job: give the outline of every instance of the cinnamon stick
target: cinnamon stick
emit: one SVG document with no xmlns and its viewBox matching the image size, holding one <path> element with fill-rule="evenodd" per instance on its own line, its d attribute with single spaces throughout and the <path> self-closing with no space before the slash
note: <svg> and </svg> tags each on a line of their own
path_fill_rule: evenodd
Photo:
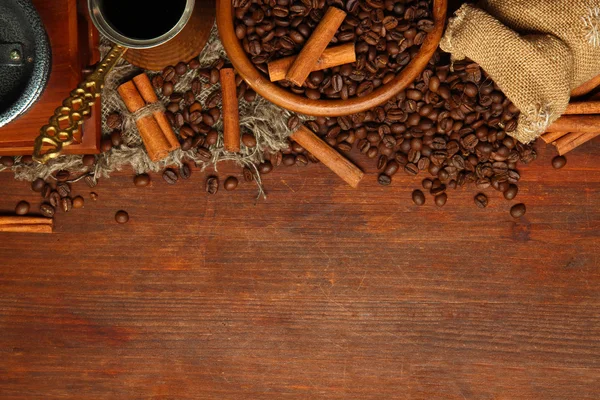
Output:
<svg viewBox="0 0 600 400">
<path fill-rule="evenodd" d="M 558 131 L 569 132 L 595 132 L 600 131 L 600 115 L 564 115 L 557 119 L 547 130 L 547 132 L 554 132 Z"/>
<path fill-rule="evenodd" d="M 288 71 L 285 78 L 297 86 L 301 86 L 309 75 L 319 58 L 327 47 L 331 40 L 346 17 L 346 12 L 335 7 L 329 7 L 323 18 L 311 35 Z"/>
<path fill-rule="evenodd" d="M 0 232 L 11 232 L 34 233 L 52 233 L 53 229 L 53 219 L 51 218 L 25 216 L 0 216 Z"/>
<path fill-rule="evenodd" d="M 310 72 L 316 71 L 341 65 L 355 62 L 356 60 L 355 43 L 353 42 L 325 49 Z M 279 81 L 285 79 L 287 72 L 297 57 L 296 55 L 273 61 L 268 63 L 268 67 L 269 77 L 271 82 Z"/>
<path fill-rule="evenodd" d="M 157 97 L 151 82 L 146 73 L 142 73 L 133 78 L 134 83 L 145 102 L 148 104 L 158 103 L 159 101 L 158 97 Z M 181 147 L 180 144 L 164 111 L 157 110 L 153 114 L 154 117 L 170 145 L 169 152 Z"/>
<path fill-rule="evenodd" d="M 158 161 L 165 158 L 169 153 L 170 144 L 154 117 L 150 115 L 136 120 L 136 124 L 141 136 L 149 156 L 152 161 Z M 126 106 L 130 112 L 134 113 L 146 105 L 144 101 L 133 82 L 129 81 L 118 87 L 118 92 L 122 98 Z"/>
<path fill-rule="evenodd" d="M 559 132 L 550 132 L 544 133 L 541 137 L 541 138 L 545 143 L 549 144 L 554 142 L 558 139 L 568 134 L 570 132 L 563 132 L 557 131 Z"/>
<path fill-rule="evenodd" d="M 297 142 L 318 159 L 326 166 L 341 178 L 348 183 L 351 187 L 356 188 L 365 174 L 356 166 L 333 149 L 305 126 L 301 125 L 290 137 Z"/>
<path fill-rule="evenodd" d="M 222 68 L 220 71 L 220 77 L 222 96 L 223 120 L 223 124 L 224 146 L 227 151 L 234 152 L 240 152 L 240 139 L 239 112 L 237 90 L 235 80 L 235 74 L 233 68 Z"/>
<path fill-rule="evenodd" d="M 562 147 L 560 148 L 564 147 L 576 139 L 584 134 L 583 132 L 570 132 L 553 142 L 553 143 L 557 148 Z"/>
<path fill-rule="evenodd" d="M 575 115 L 579 114 L 583 115 L 596 114 L 600 114 L 600 100 L 593 100 L 591 101 L 581 101 L 569 103 L 566 110 L 563 115 Z"/>
<path fill-rule="evenodd" d="M 596 132 L 572 133 L 568 135 L 573 135 L 571 139 L 567 141 L 566 139 L 564 143 L 560 143 L 557 141 L 556 145 L 559 155 L 563 155 L 585 143 L 594 138 L 600 135 L 600 129 Z"/>
<path fill-rule="evenodd" d="M 571 91 L 571 97 L 577 97 L 582 96 L 589 93 L 594 90 L 600 86 L 600 75 L 599 75 L 584 83 Z"/>
</svg>

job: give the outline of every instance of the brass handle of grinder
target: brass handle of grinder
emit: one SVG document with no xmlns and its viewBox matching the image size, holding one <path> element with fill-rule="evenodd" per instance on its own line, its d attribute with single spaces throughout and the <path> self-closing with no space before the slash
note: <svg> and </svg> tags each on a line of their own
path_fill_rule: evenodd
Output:
<svg viewBox="0 0 600 400">
<path fill-rule="evenodd" d="M 100 96 L 106 76 L 125 53 L 127 48 L 115 44 L 98 65 L 96 69 L 71 92 L 69 97 L 63 101 L 62 105 L 56 109 L 48 124 L 43 126 L 40 130 L 40 135 L 35 139 L 33 158 L 36 162 L 44 163 L 59 156 L 64 146 L 70 145 L 73 141 L 73 137 L 83 123 L 83 120 L 91 115 L 91 108 Z"/>
</svg>

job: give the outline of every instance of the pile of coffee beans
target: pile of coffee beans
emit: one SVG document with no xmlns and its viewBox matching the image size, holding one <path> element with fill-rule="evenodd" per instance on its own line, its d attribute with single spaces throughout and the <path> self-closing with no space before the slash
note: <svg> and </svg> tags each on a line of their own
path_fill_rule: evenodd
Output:
<svg viewBox="0 0 600 400">
<path fill-rule="evenodd" d="M 354 146 L 368 158 L 375 160 L 379 172 L 378 181 L 381 185 L 390 185 L 398 172 L 411 176 L 426 175 L 422 182 L 422 187 L 434 197 L 436 205 L 443 206 L 447 200 L 446 190 L 471 184 L 480 190 L 492 188 L 502 192 L 507 200 L 513 200 L 518 192 L 517 182 L 521 179 L 517 167 L 518 162 L 529 163 L 538 156 L 532 146 L 522 144 L 506 134 L 517 129 L 518 110 L 504 95 L 497 86 L 478 65 L 469 61 L 455 62 L 452 69 L 449 64 L 435 66 L 430 64 L 417 80 L 386 104 L 366 112 L 337 118 L 318 118 L 305 124 L 340 152 L 349 152 Z M 425 204 L 424 195 L 420 190 L 412 194 L 415 204 Z M 476 204 L 480 207 L 488 206 L 487 196 L 480 194 L 475 197 Z M 300 150 L 297 144 L 291 143 L 291 151 Z M 555 163 L 558 168 L 564 162 L 559 158 Z M 301 150 L 290 157 L 297 157 L 303 154 Z"/>
<path fill-rule="evenodd" d="M 282 0 L 233 0 L 235 16 L 234 24 L 237 37 L 257 69 L 268 75 L 267 62 L 298 54 L 305 43 L 330 6 L 338 7 L 348 14 L 331 42 L 332 45 L 354 42 L 357 55 L 356 62 L 311 73 L 302 87 L 297 87 L 286 81 L 277 82 L 282 86 L 287 87 L 296 94 L 302 94 L 311 99 L 347 99 L 355 96 L 362 97 L 390 81 L 414 58 L 427 35 L 435 27 L 431 15 L 431 1 L 379 0 L 302 0 L 298 1 Z"/>
</svg>

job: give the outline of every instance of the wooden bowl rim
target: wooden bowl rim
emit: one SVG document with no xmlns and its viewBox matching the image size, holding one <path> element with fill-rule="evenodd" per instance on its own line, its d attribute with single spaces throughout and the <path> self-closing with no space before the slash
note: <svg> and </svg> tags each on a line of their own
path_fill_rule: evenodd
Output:
<svg viewBox="0 0 600 400">
<path fill-rule="evenodd" d="M 380 105 L 394 97 L 416 79 L 425 68 L 438 46 L 443 33 L 446 18 L 447 6 L 447 0 L 434 0 L 433 7 L 434 28 L 427 36 L 415 58 L 391 81 L 381 86 L 368 95 L 361 97 L 356 97 L 346 100 L 313 100 L 293 93 L 268 80 L 252 63 L 243 49 L 235 33 L 233 22 L 233 13 L 232 0 L 217 0 L 217 10 L 216 17 L 219 34 L 225 50 L 233 66 L 252 89 L 265 98 L 275 104 L 289 110 L 306 115 L 327 117 L 348 115 L 362 112 Z"/>
</svg>

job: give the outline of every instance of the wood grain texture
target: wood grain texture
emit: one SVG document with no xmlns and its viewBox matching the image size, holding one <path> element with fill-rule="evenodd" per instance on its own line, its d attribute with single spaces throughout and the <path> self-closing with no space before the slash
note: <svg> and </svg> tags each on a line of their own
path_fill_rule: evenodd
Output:
<svg viewBox="0 0 600 400">
<path fill-rule="evenodd" d="M 397 174 L 391 187 L 378 187 L 372 163 L 359 155 L 351 157 L 369 172 L 358 191 L 350 188 L 322 165 L 283 167 L 264 177 L 268 199 L 255 202 L 256 188 L 243 182 L 236 191 L 209 196 L 203 190 L 204 178 L 214 171 L 194 172 L 191 179 L 169 187 L 157 174 L 149 188 L 134 188 L 131 173 L 124 172 L 96 186 L 99 202 L 88 201 L 89 188 L 79 182 L 73 190 L 86 196 L 85 209 L 56 214 L 54 235 L 0 234 L 0 392 L 2 399 L 272 399 L 597 399 L 600 388 L 600 141 L 595 140 L 571 152 L 564 170 L 551 169 L 554 147 L 539 145 L 540 159 L 523 169 L 518 200 L 527 204 L 527 215 L 518 221 L 509 216 L 510 203 L 491 190 L 489 207 L 482 210 L 473 205 L 474 189 L 451 191 L 447 205 L 440 211 L 429 196 L 421 209 L 409 201 L 420 180 Z M 39 195 L 4 172 L 0 177 L 0 211 L 11 211 L 19 200 L 37 201 Z M 130 212 L 129 224 L 114 224 L 114 213 L 122 208 Z M 218 168 L 222 179 L 233 172 L 241 180 L 239 168 L 224 165 Z"/>
<path fill-rule="evenodd" d="M 98 52 L 89 48 L 90 44 L 98 42 L 97 32 L 91 26 L 87 12 L 86 0 L 62 0 L 58 1 L 32 0 L 46 28 L 52 49 L 52 69 L 48 84 L 40 98 L 26 114 L 0 129 L 0 155 L 15 155 L 32 154 L 34 141 L 43 125 L 47 124 L 54 111 L 77 85 L 82 79 L 82 67 L 98 62 Z M 64 153 L 73 154 L 99 153 L 100 135 L 100 123 L 98 101 L 92 109 L 92 118 L 85 120 L 81 129 L 86 135 L 77 134 L 73 145 L 66 147 Z"/>
</svg>

